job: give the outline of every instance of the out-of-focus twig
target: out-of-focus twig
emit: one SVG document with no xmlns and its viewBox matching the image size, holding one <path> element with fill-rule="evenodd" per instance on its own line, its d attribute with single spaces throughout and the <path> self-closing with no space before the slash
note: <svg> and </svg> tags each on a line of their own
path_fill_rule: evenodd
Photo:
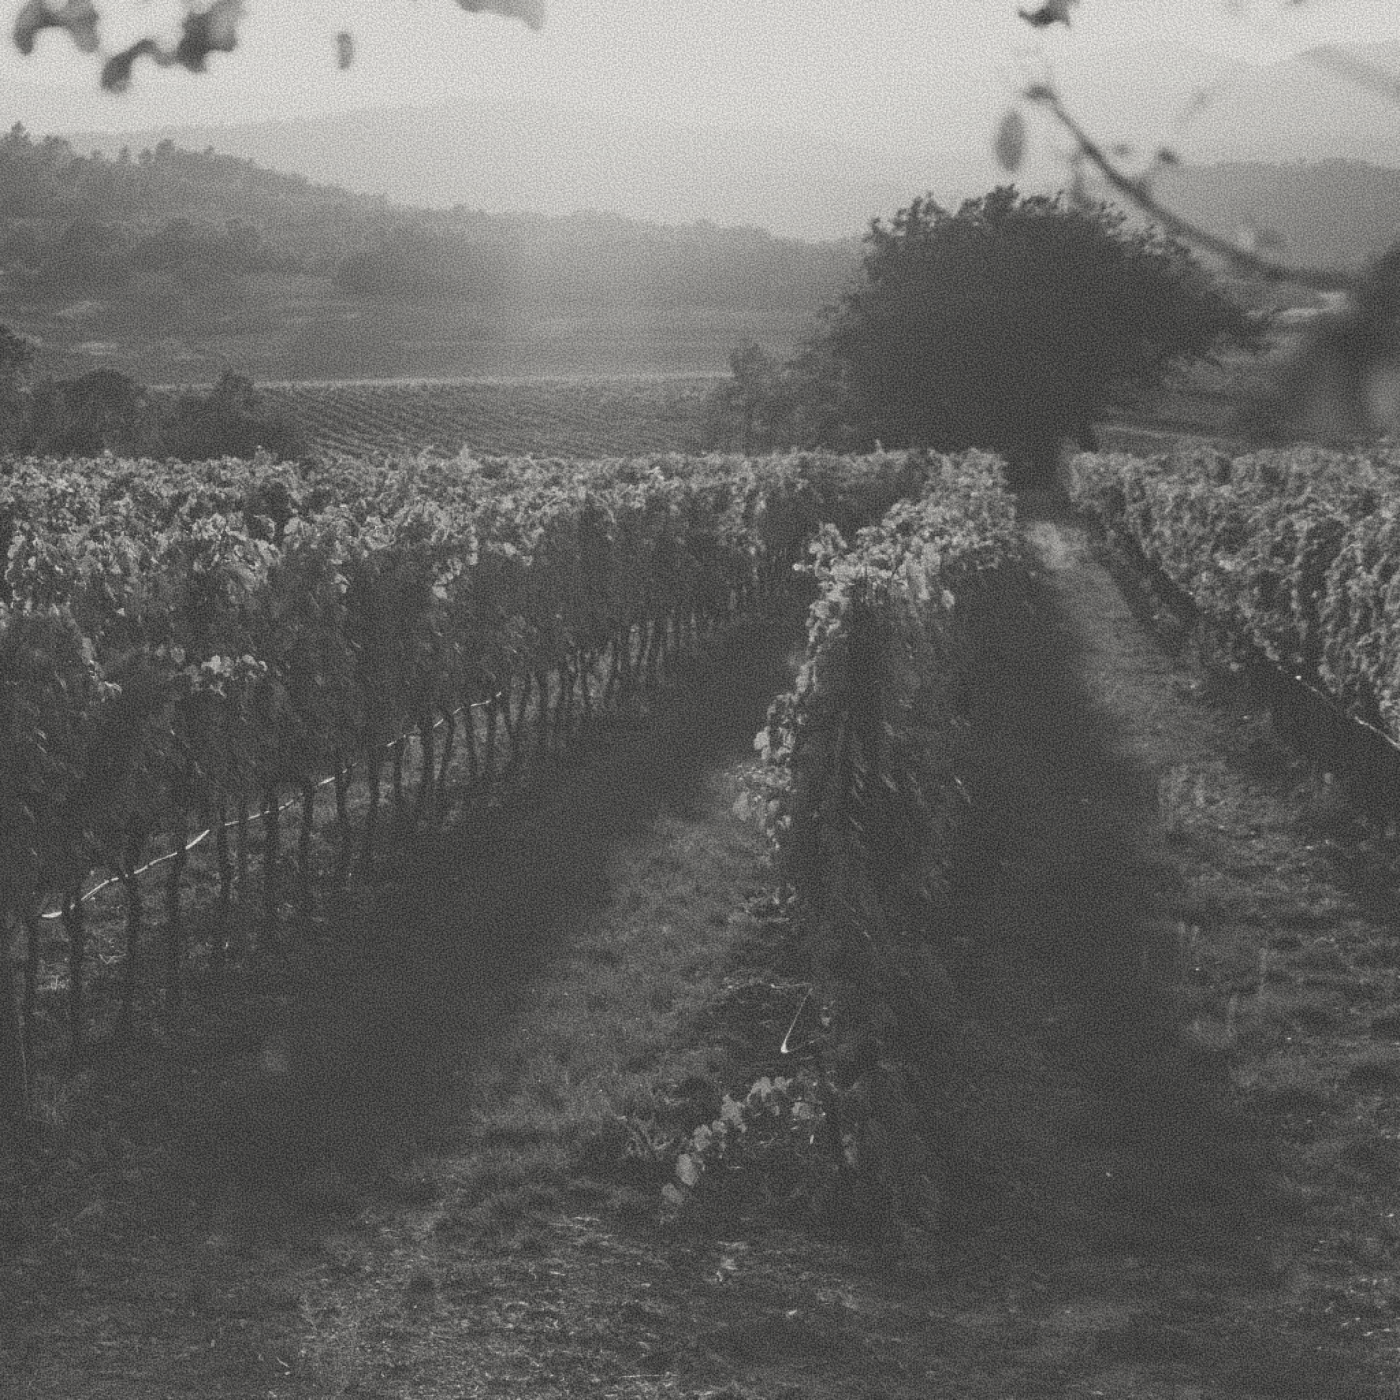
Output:
<svg viewBox="0 0 1400 1400">
<path fill-rule="evenodd" d="M 1355 275 L 1336 269 L 1293 266 L 1247 250 L 1204 229 L 1161 205 L 1153 195 L 1147 179 L 1130 175 L 1083 129 L 1064 105 L 1054 88 L 1042 82 L 1027 87 L 1022 95 L 1025 100 L 1045 110 L 1075 139 L 1078 155 L 1100 173 L 1110 187 L 1178 238 L 1224 258 L 1233 269 L 1273 282 L 1288 282 L 1319 291 L 1349 290 L 1355 283 Z M 1173 163 L 1159 159 L 1160 164 Z"/>
<path fill-rule="evenodd" d="M 1362 59 L 1328 48 L 1319 48 L 1303 52 L 1299 57 L 1312 65 L 1347 81 L 1356 87 L 1370 91 L 1400 106 L 1400 76 Z"/>
</svg>

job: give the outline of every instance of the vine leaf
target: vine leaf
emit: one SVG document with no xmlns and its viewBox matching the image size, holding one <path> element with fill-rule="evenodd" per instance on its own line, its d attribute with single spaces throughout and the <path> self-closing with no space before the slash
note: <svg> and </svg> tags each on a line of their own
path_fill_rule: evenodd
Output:
<svg viewBox="0 0 1400 1400">
<path fill-rule="evenodd" d="M 62 28 L 68 31 L 80 52 L 93 53 L 98 47 L 98 15 L 92 0 L 65 0 L 59 5 L 46 0 L 27 0 L 16 17 L 13 32 L 14 41 L 20 53 L 27 56 L 33 52 L 38 34 L 48 28 Z"/>
<path fill-rule="evenodd" d="M 107 60 L 102 67 L 100 80 L 103 90 L 115 93 L 123 93 L 129 88 L 134 65 L 138 58 L 149 55 L 160 61 L 161 50 L 154 40 L 145 38 L 117 53 Z"/>
<path fill-rule="evenodd" d="M 1026 145 L 1026 128 L 1025 121 L 1020 112 L 1013 108 L 1004 115 L 998 129 L 994 145 L 995 154 L 999 164 L 1008 172 L 1015 172 L 1020 166 L 1024 157 Z"/>
<path fill-rule="evenodd" d="M 488 12 L 522 20 L 533 30 L 541 29 L 545 18 L 544 0 L 456 0 L 460 7 L 471 13 Z"/>
<path fill-rule="evenodd" d="M 193 10 L 184 18 L 180 39 L 173 49 L 164 49 L 154 38 L 146 37 L 115 54 L 104 63 L 101 73 L 101 86 L 108 91 L 121 93 L 129 89 L 136 60 L 148 56 L 160 67 L 180 66 L 195 74 L 206 71 L 208 55 L 217 52 L 231 53 L 237 46 L 237 29 L 244 12 L 244 0 L 214 0 L 205 10 Z"/>
<path fill-rule="evenodd" d="M 233 52 L 237 43 L 237 27 L 244 10 L 243 0 L 215 0 L 204 11 L 193 11 L 185 17 L 182 28 L 182 34 L 172 56 L 174 62 L 195 73 L 205 71 L 207 55 L 216 52 Z"/>
<path fill-rule="evenodd" d="M 1019 17 L 1034 28 L 1046 28 L 1058 23 L 1070 27 L 1070 13 L 1079 0 L 1048 0 L 1035 11 L 1018 10 Z"/>
</svg>

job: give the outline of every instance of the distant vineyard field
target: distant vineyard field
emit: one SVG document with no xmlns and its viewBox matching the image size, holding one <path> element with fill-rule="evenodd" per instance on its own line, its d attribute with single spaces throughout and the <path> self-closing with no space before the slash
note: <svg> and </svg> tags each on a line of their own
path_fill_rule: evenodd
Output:
<svg viewBox="0 0 1400 1400">
<path fill-rule="evenodd" d="M 295 415 L 316 450 L 353 453 L 433 449 L 453 455 L 464 448 L 476 454 L 520 456 L 619 457 L 696 449 L 701 402 L 717 380 L 712 376 L 663 379 L 500 381 L 423 381 L 396 383 L 285 384 L 261 388 L 263 398 Z"/>
</svg>

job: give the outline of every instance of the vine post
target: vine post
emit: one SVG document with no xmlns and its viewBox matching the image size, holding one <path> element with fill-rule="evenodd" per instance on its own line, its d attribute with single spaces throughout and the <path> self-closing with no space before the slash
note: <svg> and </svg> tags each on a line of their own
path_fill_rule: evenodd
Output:
<svg viewBox="0 0 1400 1400">
<path fill-rule="evenodd" d="M 18 923 L 10 908 L 0 908 L 0 1123 L 11 1123 L 18 1129 L 27 1121 L 30 1111 L 30 1087 L 19 991 L 21 950 L 19 946 Z"/>
<path fill-rule="evenodd" d="M 166 981 L 166 1010 L 172 1015 L 178 1012 L 182 998 L 182 965 L 184 954 L 185 934 L 181 901 L 181 885 L 188 862 L 186 809 L 181 803 L 174 823 L 172 856 L 166 882 L 166 944 L 167 958 Z"/>
</svg>

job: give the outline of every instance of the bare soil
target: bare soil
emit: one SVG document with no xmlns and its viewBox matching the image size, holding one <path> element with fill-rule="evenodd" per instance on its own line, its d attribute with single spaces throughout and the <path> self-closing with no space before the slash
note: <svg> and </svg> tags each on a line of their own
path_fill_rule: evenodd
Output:
<svg viewBox="0 0 1400 1400">
<path fill-rule="evenodd" d="M 0 1397 L 576 1396 L 1121 1397 L 1125 1400 L 1373 1400 L 1397 1394 L 1400 1139 L 1395 838 L 1357 818 L 1335 785 L 1282 745 L 1249 698 L 1205 668 L 1150 595 L 1104 568 L 1078 523 L 1047 497 L 1023 502 L 1040 568 L 1023 616 L 998 638 L 975 696 L 981 744 L 964 779 L 976 807 L 975 850 L 946 936 L 967 1031 L 948 1110 L 938 1222 L 894 1240 L 861 1241 L 761 1207 L 662 1214 L 668 1130 L 782 1034 L 766 858 L 760 835 L 736 814 L 766 702 L 787 676 L 792 627 L 750 633 L 669 704 L 621 729 L 531 806 L 423 852 L 344 918 L 343 937 L 298 974 L 299 1015 L 260 1030 L 240 1077 L 221 1061 L 201 1096 L 186 1073 L 139 1111 L 93 1118 L 104 1148 L 27 1178 L 0 1240 Z M 144 1055 L 188 1060 L 194 1037 Z"/>
</svg>

